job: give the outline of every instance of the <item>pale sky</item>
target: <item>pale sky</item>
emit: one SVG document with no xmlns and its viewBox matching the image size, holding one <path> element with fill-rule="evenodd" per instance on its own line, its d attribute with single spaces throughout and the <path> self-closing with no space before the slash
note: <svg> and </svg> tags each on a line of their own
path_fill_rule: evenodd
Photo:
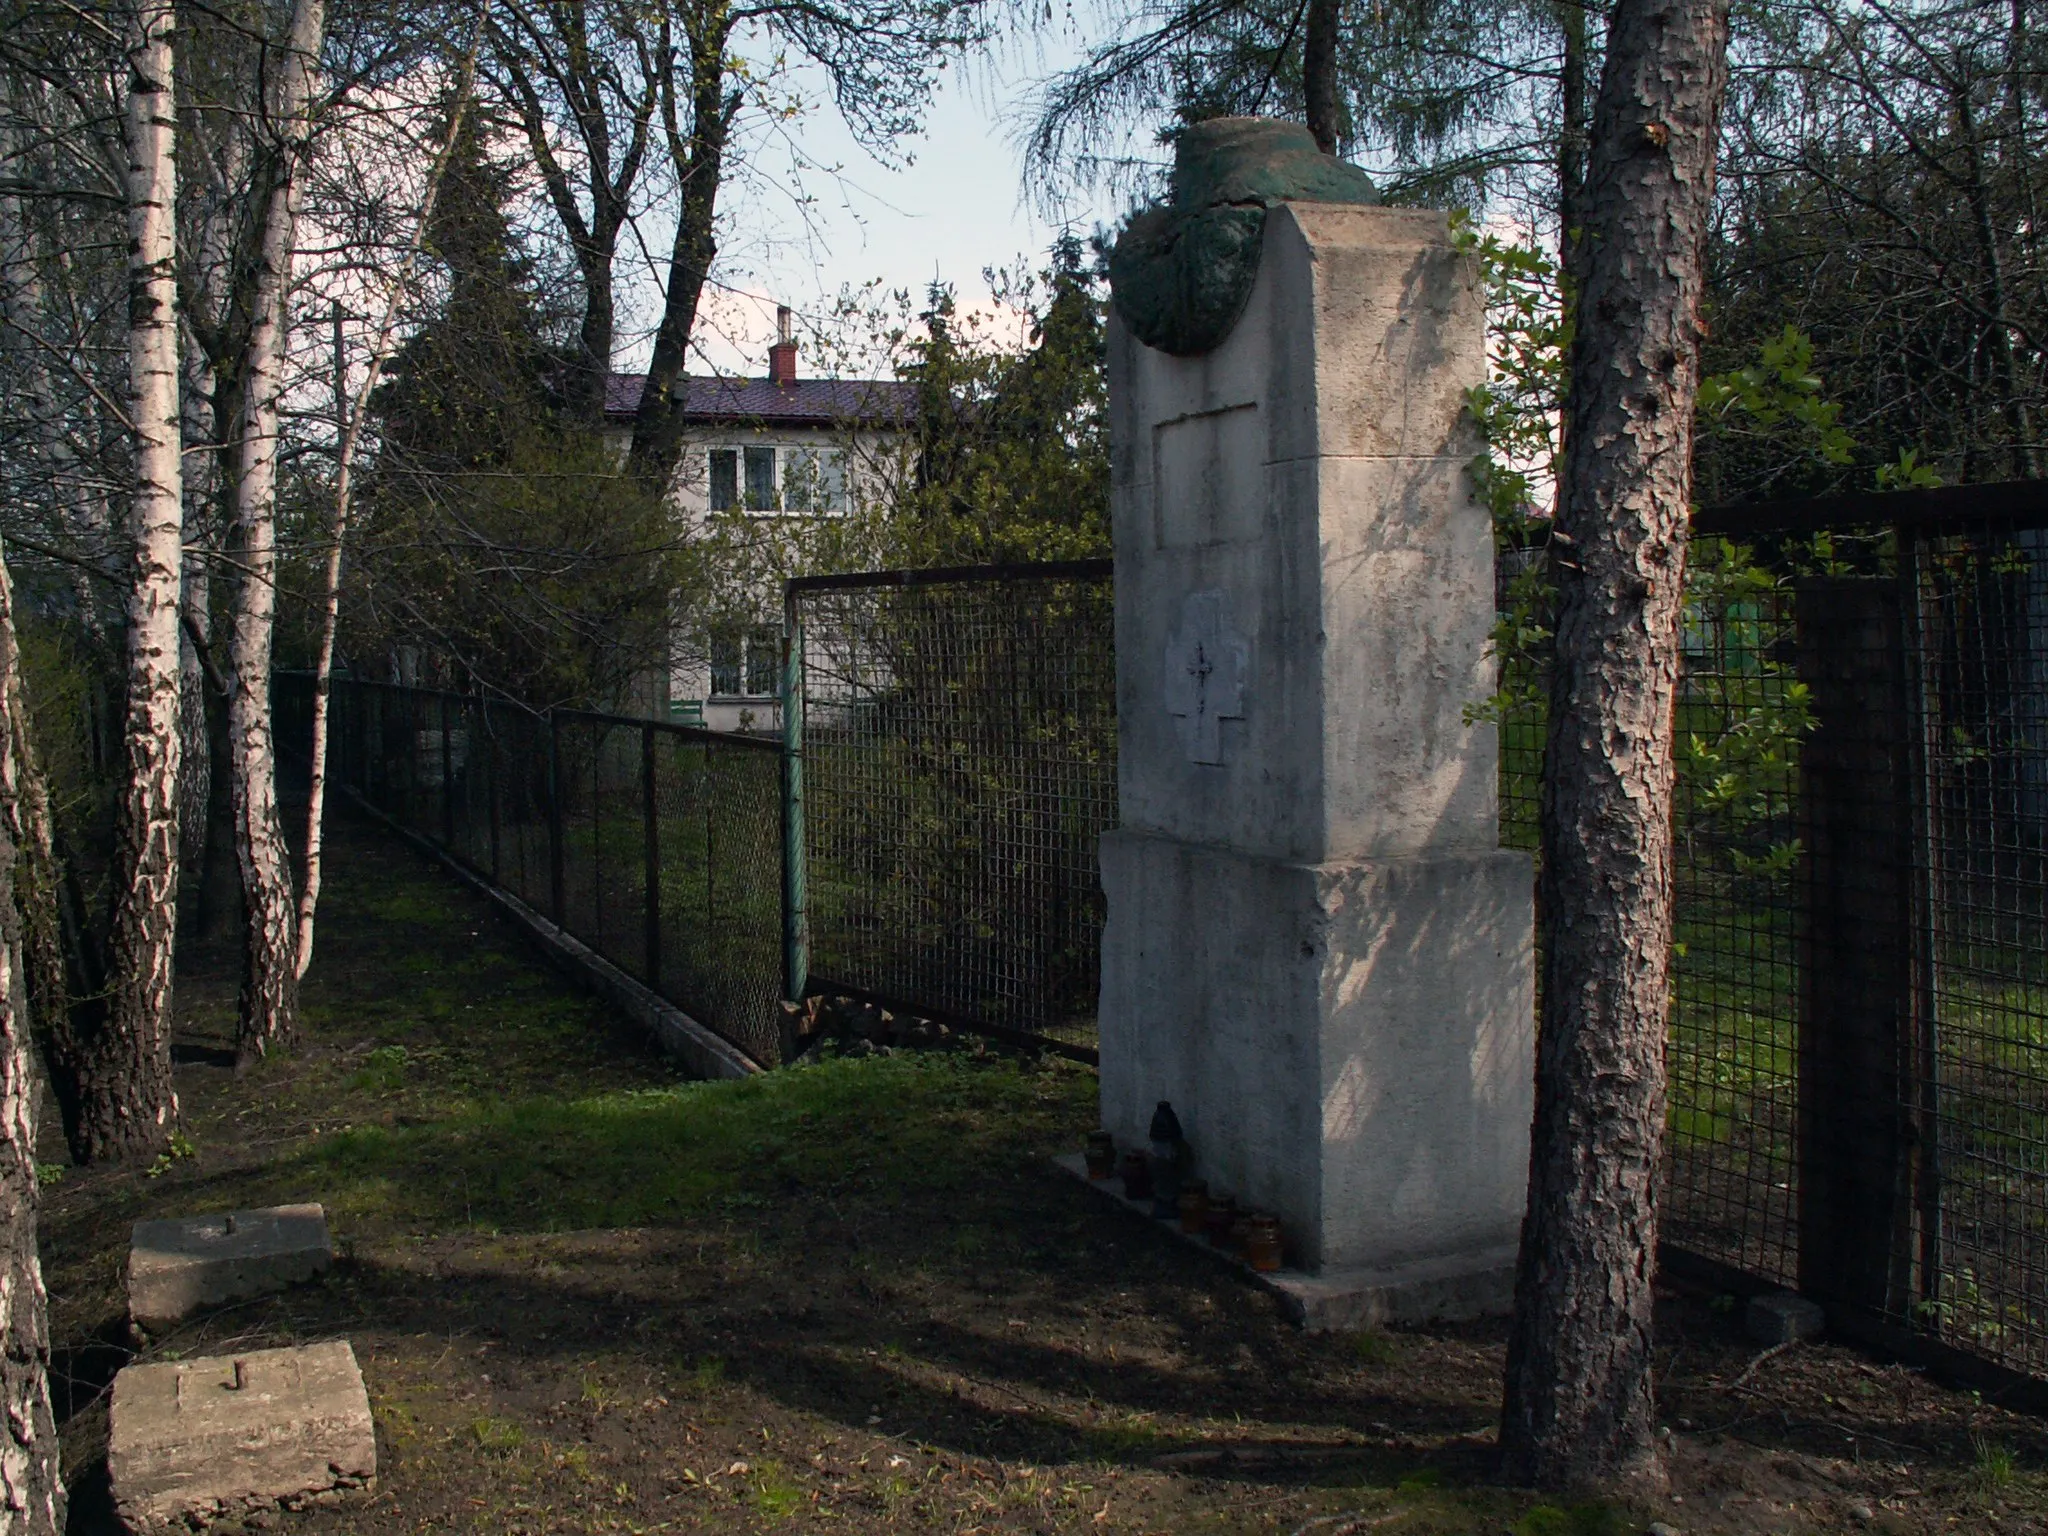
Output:
<svg viewBox="0 0 2048 1536">
<path fill-rule="evenodd" d="M 823 319 L 840 290 L 879 280 L 885 289 L 906 288 L 917 299 L 935 277 L 952 283 L 963 305 L 986 301 L 983 269 L 1026 262 L 1034 270 L 1064 226 L 1086 237 L 1098 223 L 1114 223 L 1122 204 L 1107 196 L 1077 198 L 1064 208 L 1065 224 L 1029 206 L 1015 124 L 1032 77 L 1065 61 L 1066 54 L 1036 53 L 1000 66 L 978 63 L 965 75 L 948 70 L 921 137 L 903 144 L 914 163 L 899 168 L 880 164 L 856 143 L 826 102 L 803 118 L 788 144 L 759 146 L 752 181 L 734 179 L 721 194 L 737 225 L 722 241 L 718 275 L 729 287 L 708 295 L 695 334 L 704 355 L 693 358 L 689 367 L 760 375 L 773 333 L 777 301 L 797 310 L 800 338 L 807 320 Z M 648 342 L 622 325 L 620 368 L 645 367 Z M 812 163 L 800 180 L 810 196 L 802 207 L 791 192 L 798 153 Z M 643 324 L 653 317 L 644 297 L 634 308 Z"/>
</svg>

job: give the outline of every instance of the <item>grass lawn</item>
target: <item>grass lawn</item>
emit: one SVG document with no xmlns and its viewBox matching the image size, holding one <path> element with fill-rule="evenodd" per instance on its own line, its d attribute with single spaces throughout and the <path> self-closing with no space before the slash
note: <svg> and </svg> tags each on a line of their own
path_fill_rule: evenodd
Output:
<svg viewBox="0 0 2048 1536">
<path fill-rule="evenodd" d="M 275 1518 L 269 1529 L 314 1532 L 845 1532 L 1050 1533 L 1363 1532 L 1568 1536 L 1640 1530 L 1652 1518 L 1690 1532 L 2040 1531 L 2048 1499 L 2048 1426 L 1935 1387 L 1919 1374 L 1822 1345 L 1763 1360 L 1712 1298 L 1669 1297 L 1660 1337 L 1665 1410 L 1676 1433 L 1674 1498 L 1654 1509 L 1565 1508 L 1488 1484 L 1503 1325 L 1358 1336 L 1304 1336 L 1233 1269 L 1136 1221 L 1046 1164 L 1092 1126 L 1093 1075 L 1069 1064 L 960 1053 L 826 1060 L 741 1084 L 687 1084 L 603 1011 L 539 967 L 468 893 L 405 850 L 338 814 L 318 955 L 305 991 L 305 1047 L 238 1080 L 222 1064 L 233 1021 L 234 945 L 192 946 L 181 986 L 180 1087 L 191 1151 L 157 1173 L 66 1170 L 48 1187 L 43 1232 L 76 1531 L 108 1530 L 103 1463 L 106 1384 L 138 1348 L 124 1328 L 120 1280 L 132 1220 L 300 1199 L 324 1201 L 345 1256 L 328 1282 L 221 1312 L 139 1345 L 149 1359 L 346 1336 L 362 1362 L 378 1422 L 382 1480 L 372 1496 Z"/>
</svg>

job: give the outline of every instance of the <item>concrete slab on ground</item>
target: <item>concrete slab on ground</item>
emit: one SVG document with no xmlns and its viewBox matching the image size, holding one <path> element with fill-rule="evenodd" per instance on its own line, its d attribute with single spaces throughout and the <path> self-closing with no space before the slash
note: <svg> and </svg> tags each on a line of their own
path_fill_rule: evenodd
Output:
<svg viewBox="0 0 2048 1536">
<path fill-rule="evenodd" d="M 1821 1306 L 1809 1299 L 1790 1292 L 1779 1291 L 1759 1294 L 1749 1300 L 1745 1315 L 1746 1330 L 1757 1342 L 1772 1346 L 1782 1346 L 1819 1336 L 1826 1329 L 1826 1314 Z"/>
<path fill-rule="evenodd" d="M 332 1264 L 332 1247 L 321 1204 L 307 1203 L 205 1216 L 136 1222 L 133 1231 L 128 1272 L 129 1310 L 134 1322 L 145 1328 L 165 1328 L 204 1308 L 278 1291 L 322 1273 Z"/>
<path fill-rule="evenodd" d="M 1260 1273 L 1242 1259 L 1180 1229 L 1177 1222 L 1151 1216 L 1150 1203 L 1126 1198 L 1115 1181 L 1090 1180 L 1082 1153 L 1054 1157 L 1054 1164 L 1103 1196 L 1187 1244 L 1231 1264 L 1276 1295 L 1296 1322 L 1309 1332 L 1344 1331 L 1508 1315 L 1512 1313 L 1516 1251 L 1510 1247 L 1381 1270 L 1345 1270 L 1315 1274 L 1289 1269 Z"/>
<path fill-rule="evenodd" d="M 198 1522 L 280 1504 L 293 1505 L 372 1485 L 376 1474 L 375 1437 L 366 1390 L 349 1342 L 337 1342 L 127 1367 L 116 1376 L 113 1389 L 108 1462 L 116 1509 L 131 1531 L 159 1530 L 178 1522 Z"/>
</svg>

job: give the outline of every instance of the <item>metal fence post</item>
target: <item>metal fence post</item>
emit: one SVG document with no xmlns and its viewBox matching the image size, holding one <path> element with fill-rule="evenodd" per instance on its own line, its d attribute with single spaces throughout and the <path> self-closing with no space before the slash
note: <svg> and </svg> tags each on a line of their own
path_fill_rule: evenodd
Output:
<svg viewBox="0 0 2048 1536">
<path fill-rule="evenodd" d="M 648 985 L 658 993 L 661 989 L 661 858 L 657 787 L 656 727 L 650 722 L 642 727 L 642 779 L 644 830 L 644 903 L 645 974 Z"/>
<path fill-rule="evenodd" d="M 1896 1319 L 1906 1312 L 1914 1293 L 1916 1140 L 1909 1121 L 1917 1034 L 1912 838 L 1914 794 L 1906 692 L 1907 662 L 1899 585 L 1888 578 L 1805 578 L 1796 585 L 1798 673 L 1810 691 L 1813 725 L 1800 756 L 1800 830 L 1806 858 L 1798 1031 L 1799 1284 L 1801 1291 L 1864 1315 Z"/>
<path fill-rule="evenodd" d="M 549 857 L 550 861 L 550 897 L 553 920 L 558 928 L 565 926 L 564 821 L 562 802 L 564 793 L 559 730 L 556 716 L 551 713 L 547 716 L 549 747 L 548 774 Z"/>
<path fill-rule="evenodd" d="M 1924 548 L 1918 529 L 1900 525 L 1894 529 L 1905 625 L 1908 750 L 1912 806 L 1911 859 L 1913 996 L 1910 1069 L 1917 1082 L 1910 1099 L 1918 1166 L 1915 1205 L 1918 1228 L 1917 1295 L 1923 1303 L 1939 1303 L 1942 1289 L 1942 1155 L 1939 1123 L 1942 1089 L 1937 963 L 1940 919 L 1936 901 L 1939 839 L 1938 714 L 1930 668 L 1930 611 L 1924 579 Z"/>
<path fill-rule="evenodd" d="M 804 714 L 804 644 L 800 598 L 795 590 L 786 586 L 781 689 L 782 738 L 784 994 L 790 1002 L 802 1002 L 808 985 L 809 937 L 803 782 Z"/>
</svg>

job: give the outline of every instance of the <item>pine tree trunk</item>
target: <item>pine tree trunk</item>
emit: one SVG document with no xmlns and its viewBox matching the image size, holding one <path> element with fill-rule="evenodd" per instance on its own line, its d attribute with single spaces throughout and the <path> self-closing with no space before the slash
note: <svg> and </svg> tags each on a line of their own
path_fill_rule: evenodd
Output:
<svg viewBox="0 0 2048 1536">
<path fill-rule="evenodd" d="M 32 764 L 17 753 L 26 736 L 9 575 L 0 559 L 0 742 L 0 925 L 0 1411 L 0 1532 L 50 1536 L 63 1529 L 65 1492 L 60 1478 L 57 1434 L 48 1384 L 49 1348 L 46 1296 L 38 1257 L 35 1089 L 23 971 L 21 924 L 15 920 L 17 863 L 14 830 L 37 821 L 37 812 L 23 801 L 41 795 Z"/>
<path fill-rule="evenodd" d="M 134 488 L 130 532 L 135 561 L 126 628 L 127 703 L 110 879 L 112 897 L 104 992 L 75 1006 L 52 1055 L 58 1094 L 70 1102 L 67 1131 L 80 1161 L 147 1158 L 165 1148 L 175 1121 L 169 1042 L 174 958 L 179 758 L 179 609 L 183 522 L 178 327 L 175 303 L 173 8 L 168 0 L 139 0 L 126 41 L 128 76 L 123 126 L 128 165 L 130 411 L 134 440 Z"/>
<path fill-rule="evenodd" d="M 1336 155 L 1341 138 L 1338 82 L 1339 0 L 1307 0 L 1304 31 L 1303 74 L 1305 120 L 1322 153 Z"/>
<path fill-rule="evenodd" d="M 241 415 L 235 441 L 234 530 L 241 569 L 232 618 L 229 729 L 235 829 L 244 896 L 244 964 L 237 1033 L 237 1058 L 244 1063 L 289 1046 L 294 1037 L 297 981 L 296 904 L 290 858 L 278 809 L 270 684 L 275 618 L 277 464 L 279 415 L 288 319 L 286 307 L 310 107 L 324 24 L 324 0 L 295 0 L 271 116 L 282 136 L 269 159 L 258 261 L 254 279 Z"/>
<path fill-rule="evenodd" d="M 1542 787 L 1541 903 L 1546 929 L 1529 1204 L 1522 1235 L 1501 1442 L 1508 1477 L 1559 1488 L 1659 1477 L 1651 1370 L 1657 1181 L 1663 1137 L 1671 914 L 1673 735 L 1705 237 L 1711 208 L 1718 118 L 1726 83 L 1727 0 L 1621 0 L 1611 25 L 1582 208 L 1585 234 L 1567 410 L 1571 451 L 1554 539 L 1559 589 L 1549 737 Z"/>
</svg>

